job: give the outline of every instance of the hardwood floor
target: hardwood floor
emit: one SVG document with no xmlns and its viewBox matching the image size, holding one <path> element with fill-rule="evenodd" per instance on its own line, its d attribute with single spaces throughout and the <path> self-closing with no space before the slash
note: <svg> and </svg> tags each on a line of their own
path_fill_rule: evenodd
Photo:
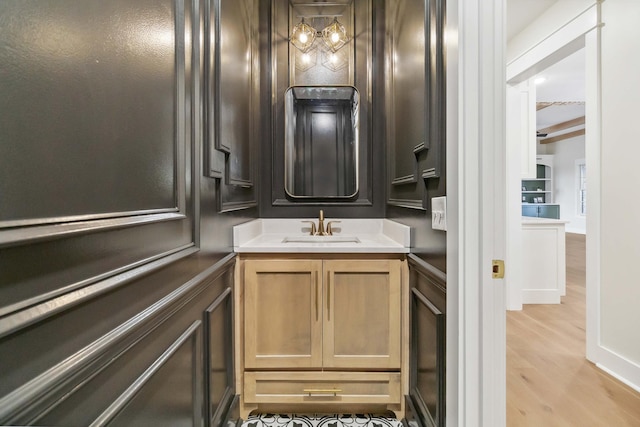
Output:
<svg viewBox="0 0 640 427">
<path fill-rule="evenodd" d="M 525 305 L 523 310 L 507 312 L 507 426 L 512 427 L 525 426 L 640 427 L 640 394 L 597 368 L 585 359 L 585 235 L 567 233 L 567 294 L 559 305 Z"/>
</svg>

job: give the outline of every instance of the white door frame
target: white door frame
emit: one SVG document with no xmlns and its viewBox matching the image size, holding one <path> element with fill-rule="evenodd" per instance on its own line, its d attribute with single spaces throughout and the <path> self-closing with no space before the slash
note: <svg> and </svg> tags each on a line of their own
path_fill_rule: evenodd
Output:
<svg viewBox="0 0 640 427">
<path fill-rule="evenodd" d="M 538 25 L 542 30 L 537 32 L 538 40 L 507 64 L 506 80 L 509 87 L 507 100 L 513 104 L 518 88 L 524 98 L 528 93 L 530 100 L 509 108 L 508 116 L 513 108 L 520 108 L 520 114 L 511 114 L 507 123 L 509 159 L 507 159 L 507 180 L 509 187 L 507 194 L 507 221 L 508 225 L 507 244 L 507 262 L 509 266 L 506 285 L 508 298 L 507 307 L 511 310 L 522 310 L 522 261 L 521 205 L 520 178 L 535 172 L 535 149 L 534 144 L 533 151 L 527 136 L 518 134 L 517 129 L 526 129 L 532 133 L 530 120 L 535 121 L 535 86 L 531 84 L 532 78 L 547 67 L 586 46 L 587 55 L 596 47 L 592 42 L 587 43 L 586 35 L 597 30 L 599 19 L 597 0 L 586 0 L 570 7 L 565 4 L 557 4 L 550 9 L 561 8 L 553 13 L 557 18 L 553 25 Z M 596 185 L 599 179 L 592 176 L 589 181 L 591 201 L 596 200 Z M 587 108 L 598 103 L 593 93 L 587 90 Z M 594 214 L 590 234 L 597 235 L 599 228 L 595 224 L 598 220 Z M 587 111 L 587 122 L 592 124 L 600 121 Z M 588 133 L 586 142 L 587 148 L 596 141 L 590 142 Z M 548 23 L 548 17 L 544 15 L 539 19 Z M 519 154 L 523 154 L 523 163 L 518 158 Z M 591 83 L 587 82 L 587 88 L 591 87 Z M 595 66 L 587 64 L 587 68 Z"/>
<path fill-rule="evenodd" d="M 600 243 L 600 216 L 598 208 L 600 204 L 600 107 L 600 82 L 599 69 L 600 41 L 599 36 L 600 24 L 599 1 L 593 0 L 576 9 L 573 15 L 568 14 L 563 22 L 559 22 L 557 27 L 544 28 L 548 33 L 536 44 L 507 64 L 506 81 L 512 85 L 527 81 L 536 74 L 567 56 L 584 47 L 586 56 L 586 135 L 587 169 L 589 188 L 587 227 L 587 307 L 587 325 L 586 329 L 587 349 L 586 354 L 588 359 L 597 362 L 595 355 L 599 340 L 599 329 Z M 508 247 L 521 247 L 521 233 L 510 233 L 508 237 Z M 508 168 L 508 181 L 520 182 L 520 170 L 517 168 Z M 507 202 L 510 207 L 520 203 L 520 193 L 509 192 Z M 520 290 L 519 280 L 508 278 L 507 287 Z M 516 258 L 514 263 L 507 259 L 508 265 L 519 272 L 521 271 L 520 259 Z M 509 213 L 509 222 L 513 223 L 511 215 L 516 215 L 513 209 Z M 523 123 L 517 123 L 514 127 L 521 127 Z"/>
<path fill-rule="evenodd" d="M 491 258 L 504 259 L 506 243 L 506 171 L 505 112 L 507 71 L 505 67 L 505 1 L 458 0 L 447 3 L 447 56 L 447 186 L 450 228 L 447 237 L 447 268 L 448 282 L 447 317 L 447 426 L 476 427 L 502 427 L 506 425 L 506 306 L 504 280 L 491 279 Z M 517 75 L 527 78 L 528 66 Z M 575 27 L 579 22 L 573 21 L 568 26 Z"/>
<path fill-rule="evenodd" d="M 545 67 L 567 53 L 558 48 L 575 50 L 576 37 L 570 33 L 590 25 L 589 29 L 581 32 L 580 37 L 593 30 L 599 31 L 590 14 L 577 17 L 510 64 L 511 69 L 505 70 L 505 1 L 457 0 L 447 2 L 447 25 L 445 45 L 447 50 L 447 189 L 450 227 L 447 236 L 447 426 L 473 426 L 502 427 L 506 425 L 506 306 L 504 280 L 491 279 L 491 262 L 492 258 L 505 259 L 506 237 L 506 201 L 505 82 L 518 76 L 524 80 L 537 72 L 533 65 Z M 592 229 L 599 219 L 591 217 L 588 239 L 599 238 L 599 229 Z M 600 182 L 593 182 L 590 174 L 590 199 Z M 592 149 L 599 148 L 599 136 L 593 136 Z M 550 55 L 542 53 L 554 46 Z M 587 284 L 587 292 L 594 292 Z M 567 37 L 563 43 L 558 37 Z"/>
<path fill-rule="evenodd" d="M 492 259 L 505 259 L 505 91 L 504 26 L 505 2 L 488 2 L 480 0 L 447 1 L 447 28 L 445 32 L 447 54 L 447 193 L 448 203 L 447 267 L 447 426 L 472 426 L 503 427 L 506 423 L 506 324 L 504 279 L 492 279 Z"/>
</svg>

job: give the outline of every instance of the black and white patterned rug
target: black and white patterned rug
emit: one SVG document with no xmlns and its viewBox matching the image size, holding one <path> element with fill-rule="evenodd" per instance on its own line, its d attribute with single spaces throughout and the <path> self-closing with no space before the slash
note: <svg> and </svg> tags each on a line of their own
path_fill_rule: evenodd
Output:
<svg viewBox="0 0 640 427">
<path fill-rule="evenodd" d="M 402 423 L 395 418 L 369 414 L 260 414 L 250 416 L 243 422 L 242 427 L 402 427 Z"/>
</svg>

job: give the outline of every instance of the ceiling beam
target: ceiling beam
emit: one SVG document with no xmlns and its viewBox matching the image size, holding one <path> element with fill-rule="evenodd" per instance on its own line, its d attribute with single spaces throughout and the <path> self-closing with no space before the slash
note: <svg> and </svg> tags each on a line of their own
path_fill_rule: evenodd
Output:
<svg viewBox="0 0 640 427">
<path fill-rule="evenodd" d="M 543 139 L 539 142 L 542 144 L 547 144 L 552 143 L 571 138 L 583 135 L 585 135 L 585 129 L 580 129 L 578 130 L 566 133 L 553 137 Z"/>
<path fill-rule="evenodd" d="M 536 102 L 536 111 L 538 111 L 545 108 L 553 106 L 575 105 L 583 105 L 586 103 L 583 101 L 556 101 L 552 102 Z"/>
<path fill-rule="evenodd" d="M 563 130 L 585 124 L 585 115 L 577 118 L 563 122 L 541 129 L 536 130 L 538 133 L 547 134 L 554 133 Z"/>
</svg>

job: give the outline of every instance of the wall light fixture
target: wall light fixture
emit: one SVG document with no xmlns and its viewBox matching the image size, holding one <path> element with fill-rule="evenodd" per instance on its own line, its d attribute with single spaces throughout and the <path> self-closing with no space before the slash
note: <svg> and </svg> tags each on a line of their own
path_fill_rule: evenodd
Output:
<svg viewBox="0 0 640 427">
<path fill-rule="evenodd" d="M 294 46 L 303 52 L 308 52 L 314 43 L 317 33 L 316 29 L 311 26 L 305 22 L 304 18 L 302 18 L 301 22 L 294 26 L 292 30 L 290 41 Z"/>
<path fill-rule="evenodd" d="M 322 40 L 330 50 L 334 53 L 346 44 L 349 40 L 345 26 L 340 23 L 335 17 L 333 22 L 322 30 Z"/>
<path fill-rule="evenodd" d="M 310 25 L 305 22 L 304 18 L 297 24 L 293 27 L 289 41 L 297 48 L 303 52 L 308 52 L 314 44 L 316 37 L 320 36 L 328 49 L 335 53 L 347 43 L 350 41 L 345 26 L 338 21 L 336 16 L 332 22 L 321 31 L 318 31 Z"/>
</svg>

